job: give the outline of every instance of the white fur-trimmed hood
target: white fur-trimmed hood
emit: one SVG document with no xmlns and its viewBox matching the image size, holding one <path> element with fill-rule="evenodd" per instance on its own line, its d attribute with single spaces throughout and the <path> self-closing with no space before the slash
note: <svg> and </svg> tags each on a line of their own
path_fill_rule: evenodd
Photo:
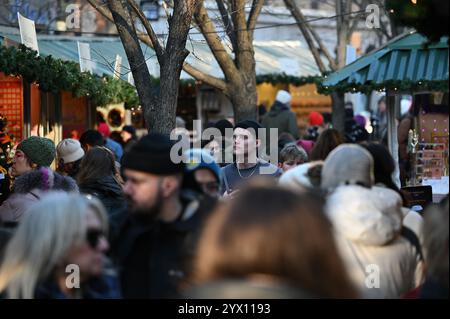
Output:
<svg viewBox="0 0 450 319">
<path fill-rule="evenodd" d="M 370 189 L 361 186 L 353 185 L 347 185 L 336 188 L 334 192 L 328 197 L 326 205 L 326 211 L 336 230 L 339 233 L 351 241 L 365 245 L 376 246 L 381 246 L 387 244 L 397 236 L 401 229 L 403 216 L 402 213 L 402 203 L 401 198 L 395 191 L 385 188 L 375 186 Z"/>
</svg>

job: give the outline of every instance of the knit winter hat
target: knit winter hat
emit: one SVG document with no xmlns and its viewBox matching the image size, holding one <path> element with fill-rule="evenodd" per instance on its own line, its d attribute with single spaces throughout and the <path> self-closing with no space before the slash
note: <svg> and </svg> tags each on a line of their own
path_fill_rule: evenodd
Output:
<svg viewBox="0 0 450 319">
<path fill-rule="evenodd" d="M 288 104 L 290 103 L 292 98 L 290 93 L 284 90 L 279 90 L 276 96 L 276 101 L 278 101 L 284 104 Z"/>
<path fill-rule="evenodd" d="M 193 172 L 199 169 L 205 168 L 210 170 L 214 174 L 216 178 L 219 183 L 221 182 L 221 177 L 222 173 L 220 168 L 218 164 L 216 163 L 214 158 L 204 150 L 200 149 L 191 149 L 185 152 L 185 157 L 187 161 L 186 168 L 186 172 Z"/>
<path fill-rule="evenodd" d="M 309 121 L 309 124 L 312 126 L 320 126 L 323 124 L 324 120 L 323 116 L 321 113 L 317 112 L 311 112 L 308 117 Z"/>
<path fill-rule="evenodd" d="M 17 147 L 17 149 L 22 151 L 29 158 L 31 162 L 40 166 L 50 166 L 53 161 L 55 157 L 56 152 L 54 142 L 47 138 L 35 136 L 31 136 L 20 143 Z"/>
<path fill-rule="evenodd" d="M 332 190 L 341 185 L 359 185 L 367 187 L 372 187 L 374 184 L 374 162 L 372 156 L 367 150 L 360 146 L 355 144 L 341 144 L 330 153 L 325 160 L 322 172 L 321 187 L 325 190 Z"/>
<path fill-rule="evenodd" d="M 365 127 L 366 123 L 366 119 L 363 115 L 359 115 L 359 114 L 354 116 L 354 121 L 359 125 L 362 127 Z"/>
<path fill-rule="evenodd" d="M 70 163 L 75 162 L 82 158 L 85 154 L 84 151 L 81 146 L 80 142 L 74 139 L 72 139 L 68 138 L 61 141 L 58 145 L 56 149 L 58 157 L 64 161 L 64 163 Z"/>
<path fill-rule="evenodd" d="M 182 173 L 185 167 L 183 156 L 181 162 L 176 162 L 176 159 L 172 160 L 171 153 L 172 148 L 175 144 L 175 141 L 173 141 L 166 135 L 156 133 L 152 133 L 143 137 L 133 146 L 129 152 L 125 153 L 122 159 L 122 168 L 135 170 L 157 175 L 174 175 L 180 173 Z"/>
<path fill-rule="evenodd" d="M 225 119 L 222 119 L 214 123 L 213 127 L 217 128 L 220 132 L 223 137 L 227 136 L 226 135 L 226 129 L 233 129 L 233 124 L 229 121 Z"/>
</svg>

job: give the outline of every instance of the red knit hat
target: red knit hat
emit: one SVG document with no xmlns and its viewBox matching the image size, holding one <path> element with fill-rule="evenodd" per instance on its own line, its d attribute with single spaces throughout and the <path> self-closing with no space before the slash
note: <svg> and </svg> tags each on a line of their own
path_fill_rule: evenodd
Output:
<svg viewBox="0 0 450 319">
<path fill-rule="evenodd" d="M 309 124 L 312 126 L 320 126 L 323 124 L 324 120 L 324 119 L 321 113 L 317 112 L 311 112 L 309 115 Z"/>
</svg>

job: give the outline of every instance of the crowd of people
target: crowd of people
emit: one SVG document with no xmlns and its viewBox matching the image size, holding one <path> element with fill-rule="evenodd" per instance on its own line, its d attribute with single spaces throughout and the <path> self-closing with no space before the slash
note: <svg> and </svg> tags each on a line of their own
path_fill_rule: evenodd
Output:
<svg viewBox="0 0 450 319">
<path fill-rule="evenodd" d="M 48 138 L 32 136 L 17 144 L 10 172 L 14 179 L 10 192 L 0 204 L 0 298 L 81 298 L 86 299 L 111 298 L 448 298 L 449 252 L 448 196 L 439 204 L 431 204 L 422 215 L 407 208 L 407 199 L 391 178 L 395 165 L 389 152 L 383 145 L 340 132 L 327 126 L 322 115 L 310 114 L 311 129 L 308 134 L 314 138 L 304 139 L 294 124 L 289 107 L 290 95 L 280 92 L 274 107 L 261 122 L 247 120 L 234 124 L 224 119 L 211 125 L 221 132 L 232 130 L 231 142 L 224 133 L 221 139 L 204 141 L 201 148 L 185 150 L 179 163 L 173 160 L 171 151 L 176 143 L 168 135 L 150 133 L 138 139 L 133 127 L 125 127 L 121 133 L 123 152 L 118 152 L 105 126 L 84 132 L 79 140 L 65 139 L 56 146 Z M 259 134 L 263 128 L 278 128 L 277 164 L 263 157 L 260 147 L 264 142 Z M 232 163 L 220 161 L 227 153 L 232 155 Z M 56 170 L 50 168 L 55 160 Z"/>
</svg>

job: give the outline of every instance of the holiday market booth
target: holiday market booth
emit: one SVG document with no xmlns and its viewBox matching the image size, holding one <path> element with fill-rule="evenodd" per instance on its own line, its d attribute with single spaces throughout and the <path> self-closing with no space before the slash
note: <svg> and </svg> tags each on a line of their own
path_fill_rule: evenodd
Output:
<svg viewBox="0 0 450 319">
<path fill-rule="evenodd" d="M 437 202 L 449 192 L 449 169 L 448 152 L 449 148 L 448 99 L 449 59 L 448 38 L 442 38 L 438 43 L 429 43 L 428 39 L 418 33 L 412 32 L 394 39 L 382 47 L 360 58 L 343 68 L 327 76 L 322 83 L 324 90 L 354 93 L 358 92 L 369 94 L 374 91 L 385 92 L 387 104 L 388 132 L 388 147 L 397 164 L 394 179 L 399 186 L 419 192 L 424 192 L 425 186 L 431 186 L 433 202 Z M 402 114 L 400 105 L 402 97 L 406 95 L 412 96 L 412 105 L 406 114 Z"/>
<path fill-rule="evenodd" d="M 2 27 L 0 31 L 0 115 L 7 119 L 7 128 L 8 132 L 16 143 L 31 135 L 45 136 L 53 140 L 56 145 L 62 138 L 77 137 L 87 129 L 94 127 L 96 120 L 96 113 L 99 108 L 103 111 L 107 109 L 117 108 L 120 112 L 109 112 L 113 115 L 119 113 L 119 117 L 124 118 L 124 104 L 128 104 L 129 108 L 138 107 L 139 101 L 134 87 L 125 81 L 103 73 L 103 68 L 97 72 L 81 72 L 78 60 L 78 54 L 75 40 L 75 49 L 67 51 L 67 44 L 57 37 L 50 38 L 46 41 L 39 38 L 38 42 L 40 47 L 39 53 L 21 45 L 17 29 Z M 116 122 L 116 117 L 106 118 L 111 123 Z"/>
</svg>

